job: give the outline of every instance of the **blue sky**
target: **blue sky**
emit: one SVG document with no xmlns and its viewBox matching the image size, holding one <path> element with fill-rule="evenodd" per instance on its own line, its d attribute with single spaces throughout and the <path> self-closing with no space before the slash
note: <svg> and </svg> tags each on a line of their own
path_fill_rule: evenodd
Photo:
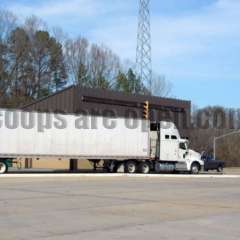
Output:
<svg viewBox="0 0 240 240">
<path fill-rule="evenodd" d="M 152 0 L 151 6 L 152 20 L 153 68 L 155 72 L 165 75 L 173 84 L 172 97 L 191 100 L 193 104 L 202 107 L 208 105 L 222 105 L 228 107 L 240 107 L 240 70 L 239 66 L 240 40 L 240 0 Z M 40 17 L 51 26 L 59 26 L 70 36 L 85 36 L 94 42 L 106 44 L 123 59 L 135 60 L 137 20 L 138 0 L 30 0 L 0 0 L 0 7 L 11 10 L 22 19 L 26 16 L 34 14 Z"/>
</svg>

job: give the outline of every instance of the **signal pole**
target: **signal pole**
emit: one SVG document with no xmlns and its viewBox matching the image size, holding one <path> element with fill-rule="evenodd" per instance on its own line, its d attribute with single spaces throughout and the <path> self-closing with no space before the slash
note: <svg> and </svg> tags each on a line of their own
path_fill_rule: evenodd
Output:
<svg viewBox="0 0 240 240">
<path fill-rule="evenodd" d="M 138 26 L 137 41 L 136 62 L 137 72 L 138 76 L 148 89 L 151 91 L 152 87 L 152 72 L 151 41 L 151 31 L 150 10 L 150 0 L 139 0 L 139 7 Z"/>
</svg>

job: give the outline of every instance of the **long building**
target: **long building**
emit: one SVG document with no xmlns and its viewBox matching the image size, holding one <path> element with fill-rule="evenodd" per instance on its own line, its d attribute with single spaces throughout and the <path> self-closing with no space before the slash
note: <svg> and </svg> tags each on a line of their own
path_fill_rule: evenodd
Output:
<svg viewBox="0 0 240 240">
<path fill-rule="evenodd" d="M 106 116 L 141 118 L 143 117 L 143 108 L 144 102 L 148 101 L 151 114 L 150 115 L 150 121 L 156 121 L 166 120 L 173 121 L 180 129 L 184 129 L 190 121 L 191 102 L 182 100 L 141 95 L 132 95 L 108 90 L 96 89 L 82 88 L 78 86 L 72 86 L 61 91 L 22 107 L 23 110 L 27 111 L 50 112 L 68 114 L 84 114 Z"/>
<path fill-rule="evenodd" d="M 22 110 L 29 111 L 46 112 L 68 114 L 80 114 L 101 116 L 135 118 L 143 118 L 144 102 L 149 101 L 150 116 L 149 117 L 152 122 L 156 122 L 164 120 L 174 122 L 178 127 L 182 136 L 184 137 L 188 137 L 188 133 L 187 129 L 190 123 L 191 107 L 191 102 L 182 100 L 141 95 L 132 95 L 108 90 L 98 89 L 81 88 L 80 86 L 71 86 L 61 91 L 22 107 Z M 35 164 L 29 163 L 27 160 L 26 164 L 30 167 Z M 77 169 L 75 162 L 75 166 L 71 166 L 71 168 Z M 50 164 L 53 168 L 53 163 Z"/>
</svg>

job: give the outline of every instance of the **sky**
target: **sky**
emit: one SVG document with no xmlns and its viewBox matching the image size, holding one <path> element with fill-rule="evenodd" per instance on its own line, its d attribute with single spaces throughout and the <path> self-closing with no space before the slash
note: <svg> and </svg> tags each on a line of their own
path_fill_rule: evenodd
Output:
<svg viewBox="0 0 240 240">
<path fill-rule="evenodd" d="M 151 0 L 152 50 L 153 71 L 166 77 L 173 85 L 171 97 L 189 100 L 196 106 L 201 107 L 212 105 L 218 105 L 236 108 L 240 107 L 240 68 L 239 64 L 240 44 L 240 0 Z M 135 61 L 138 8 L 138 0 L 21 0 L 0 0 L 0 8 L 10 10 L 22 19 L 26 16 L 35 15 L 41 18 L 51 27 L 59 26 L 71 37 L 83 36 L 96 43 L 107 45 L 124 60 Z"/>
</svg>

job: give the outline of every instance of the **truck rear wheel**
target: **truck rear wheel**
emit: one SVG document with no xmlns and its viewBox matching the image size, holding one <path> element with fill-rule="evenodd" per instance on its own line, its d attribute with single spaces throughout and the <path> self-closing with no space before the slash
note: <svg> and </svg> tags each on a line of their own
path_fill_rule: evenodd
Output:
<svg viewBox="0 0 240 240">
<path fill-rule="evenodd" d="M 193 163 L 191 167 L 191 174 L 199 174 L 200 170 L 200 167 L 198 163 Z"/>
<path fill-rule="evenodd" d="M 136 173 L 137 169 L 137 166 L 136 162 L 132 161 L 129 161 L 125 163 L 125 172 L 131 174 L 132 174 Z"/>
<path fill-rule="evenodd" d="M 149 174 L 150 172 L 150 164 L 146 162 L 142 162 L 141 164 L 140 162 L 139 168 L 139 172 L 143 174 Z"/>
<path fill-rule="evenodd" d="M 0 162 L 0 174 L 3 174 L 7 172 L 8 171 L 8 167 L 6 163 L 2 162 Z"/>
</svg>

